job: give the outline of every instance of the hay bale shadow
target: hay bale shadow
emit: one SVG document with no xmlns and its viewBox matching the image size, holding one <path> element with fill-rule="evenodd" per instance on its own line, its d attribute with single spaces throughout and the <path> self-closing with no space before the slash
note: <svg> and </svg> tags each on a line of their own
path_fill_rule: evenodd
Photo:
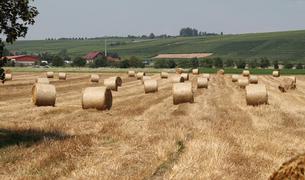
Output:
<svg viewBox="0 0 305 180">
<path fill-rule="evenodd" d="M 58 131 L 48 131 L 32 129 L 1 129 L 0 127 L 0 149 L 5 148 L 9 146 L 15 146 L 13 145 L 29 147 L 42 141 L 57 140 L 62 140 L 72 137 L 70 136 Z"/>
</svg>

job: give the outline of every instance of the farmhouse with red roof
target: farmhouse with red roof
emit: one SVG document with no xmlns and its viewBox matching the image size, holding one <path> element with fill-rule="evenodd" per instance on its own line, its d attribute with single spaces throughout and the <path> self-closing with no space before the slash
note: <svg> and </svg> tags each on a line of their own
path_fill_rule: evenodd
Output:
<svg viewBox="0 0 305 180">
<path fill-rule="evenodd" d="M 100 57 L 104 57 L 105 56 L 104 53 L 95 51 L 96 52 L 92 52 L 88 53 L 85 57 L 84 55 L 84 59 L 88 62 L 86 63 L 92 63 L 96 58 Z"/>
<path fill-rule="evenodd" d="M 19 55 L 17 56 L 8 56 L 4 57 L 8 59 L 9 60 L 10 60 L 15 63 L 16 66 L 31 66 L 36 65 L 34 64 L 40 60 L 40 57 L 39 56 L 27 55 Z"/>
</svg>

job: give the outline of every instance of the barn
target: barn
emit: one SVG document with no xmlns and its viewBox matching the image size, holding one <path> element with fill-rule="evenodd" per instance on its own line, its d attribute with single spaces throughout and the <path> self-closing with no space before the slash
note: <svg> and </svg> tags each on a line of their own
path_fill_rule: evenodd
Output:
<svg viewBox="0 0 305 180">
<path fill-rule="evenodd" d="M 104 57 L 105 56 L 104 53 L 100 52 L 89 52 L 85 57 L 84 55 L 84 59 L 88 62 L 86 63 L 92 63 L 96 58 L 100 57 Z"/>
<path fill-rule="evenodd" d="M 40 60 L 40 57 L 39 56 L 29 55 L 19 55 L 17 56 L 6 56 L 7 59 L 10 60 L 15 63 L 15 66 L 31 66 L 36 65 L 34 64 Z"/>
</svg>

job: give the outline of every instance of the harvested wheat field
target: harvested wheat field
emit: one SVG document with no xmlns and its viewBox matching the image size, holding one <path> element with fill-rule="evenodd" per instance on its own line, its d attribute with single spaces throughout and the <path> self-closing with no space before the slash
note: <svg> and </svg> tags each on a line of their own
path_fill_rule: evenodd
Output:
<svg viewBox="0 0 305 180">
<path fill-rule="evenodd" d="M 230 76 L 211 75 L 208 89 L 196 89 L 197 77 L 190 75 L 190 80 L 193 84 L 194 92 L 194 103 L 173 105 L 172 88 L 171 80 L 174 74 L 170 74 L 168 79 L 161 79 L 159 74 L 146 74 L 158 81 L 158 92 L 145 95 L 142 81 L 125 73 L 117 74 L 99 74 L 100 78 L 99 84 L 90 82 L 90 74 L 68 74 L 66 81 L 58 80 L 56 73 L 54 79 L 50 79 L 50 84 L 56 85 L 56 107 L 36 107 L 31 101 L 31 95 L 32 85 L 38 77 L 45 77 L 45 73 L 14 73 L 14 79 L 0 86 L 0 179 L 44 178 L 51 179 L 57 178 L 104 179 L 252 179 L 267 179 L 286 162 L 300 154 L 305 154 L 305 76 L 297 76 L 297 89 L 284 94 L 279 91 L 278 87 L 280 80 L 271 76 L 258 76 L 260 84 L 265 84 L 269 94 L 268 104 L 255 107 L 246 105 L 245 90 L 240 88 L 232 80 Z M 114 76 L 121 76 L 123 83 L 118 91 L 112 91 L 113 100 L 111 109 L 103 111 L 93 109 L 83 110 L 81 102 L 83 90 L 87 87 L 93 87 L 102 86 L 105 79 Z"/>
</svg>

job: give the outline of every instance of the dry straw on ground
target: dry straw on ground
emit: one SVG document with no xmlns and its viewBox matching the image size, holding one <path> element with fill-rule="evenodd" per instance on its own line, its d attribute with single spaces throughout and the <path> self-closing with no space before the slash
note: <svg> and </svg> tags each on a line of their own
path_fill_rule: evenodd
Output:
<svg viewBox="0 0 305 180">
<path fill-rule="evenodd" d="M 139 80 L 143 78 L 144 75 L 145 77 L 146 73 L 144 72 L 138 72 L 136 75 L 137 79 Z"/>
<path fill-rule="evenodd" d="M 182 73 L 181 76 L 182 77 L 184 78 L 184 81 L 188 81 L 189 79 L 189 74 L 187 73 Z"/>
<path fill-rule="evenodd" d="M 288 76 L 288 78 L 292 79 L 296 84 L 297 81 L 295 76 L 294 76 Z"/>
<path fill-rule="evenodd" d="M 281 92 L 287 92 L 287 91 L 296 89 L 296 84 L 295 80 L 291 78 L 286 77 L 282 79 L 279 86 L 278 87 Z"/>
<path fill-rule="evenodd" d="M 158 91 L 158 84 L 157 80 L 145 80 L 144 83 L 144 89 L 145 93 L 154 93 Z"/>
<path fill-rule="evenodd" d="M 59 73 L 59 80 L 66 80 L 67 78 L 67 74 L 65 73 Z"/>
<path fill-rule="evenodd" d="M 173 85 L 173 104 L 175 105 L 183 103 L 193 103 L 194 101 L 194 94 L 192 88 L 192 84 L 190 83 L 176 83 L 174 84 Z"/>
<path fill-rule="evenodd" d="M 249 79 L 246 77 L 241 77 L 238 79 L 238 83 L 239 87 L 243 89 L 246 88 L 247 85 L 248 87 L 249 83 Z"/>
<path fill-rule="evenodd" d="M 250 75 L 250 71 L 248 70 L 243 70 L 242 75 L 245 77 L 249 77 Z"/>
<path fill-rule="evenodd" d="M 92 74 L 90 78 L 90 81 L 96 83 L 98 83 L 100 78 L 98 74 Z"/>
<path fill-rule="evenodd" d="M 252 84 L 258 84 L 258 77 L 253 75 L 250 75 L 249 79 L 249 83 Z"/>
<path fill-rule="evenodd" d="M 174 75 L 171 79 L 173 83 L 181 83 L 185 81 L 183 77 L 179 75 Z"/>
<path fill-rule="evenodd" d="M 82 108 L 85 109 L 91 109 L 104 110 L 111 109 L 112 105 L 112 95 L 111 90 L 106 88 L 107 87 L 88 87 L 83 91 L 82 98 Z"/>
<path fill-rule="evenodd" d="M 238 75 L 232 75 L 232 82 L 238 82 L 238 79 L 241 77 Z"/>
<path fill-rule="evenodd" d="M 197 88 L 208 88 L 208 79 L 203 77 L 198 77 L 197 80 Z"/>
<path fill-rule="evenodd" d="M 265 85 L 256 85 L 252 84 L 246 87 L 246 99 L 247 105 L 251 105 L 255 106 L 263 104 L 267 104 L 268 102 L 268 95 L 267 90 Z"/>
<path fill-rule="evenodd" d="M 304 180 L 305 178 L 305 154 L 303 154 L 292 159 L 282 165 L 279 170 L 273 173 L 269 180 Z"/>
<path fill-rule="evenodd" d="M 128 76 L 131 77 L 135 77 L 136 76 L 136 72 L 134 71 L 128 71 Z"/>
<path fill-rule="evenodd" d="M 161 72 L 160 75 L 162 79 L 167 79 L 169 77 L 169 73 L 167 72 Z"/>
<path fill-rule="evenodd" d="M 192 72 L 193 75 L 198 75 L 199 73 L 199 69 L 193 69 Z"/>
<path fill-rule="evenodd" d="M 280 77 L 280 72 L 278 71 L 273 71 L 272 75 L 274 76 L 272 77 Z"/>
<path fill-rule="evenodd" d="M 33 103 L 37 106 L 55 106 L 56 98 L 56 89 L 54 85 L 48 84 L 44 84 L 36 83 L 32 88 L 32 99 Z"/>
<path fill-rule="evenodd" d="M 116 76 L 115 77 L 111 77 L 104 80 L 104 86 L 105 86 L 109 89 L 115 91 L 117 91 L 119 86 L 122 86 L 122 79 L 120 77 Z"/>
<path fill-rule="evenodd" d="M 12 80 L 13 76 L 12 74 L 7 74 L 6 72 L 5 76 L 5 80 L 8 81 Z"/>
<path fill-rule="evenodd" d="M 207 78 L 209 82 L 210 80 L 210 76 L 211 78 L 210 74 L 204 73 L 206 74 L 202 74 L 202 75 L 203 78 Z"/>
<path fill-rule="evenodd" d="M 46 74 L 47 78 L 54 78 L 54 72 L 47 72 Z"/>
</svg>

